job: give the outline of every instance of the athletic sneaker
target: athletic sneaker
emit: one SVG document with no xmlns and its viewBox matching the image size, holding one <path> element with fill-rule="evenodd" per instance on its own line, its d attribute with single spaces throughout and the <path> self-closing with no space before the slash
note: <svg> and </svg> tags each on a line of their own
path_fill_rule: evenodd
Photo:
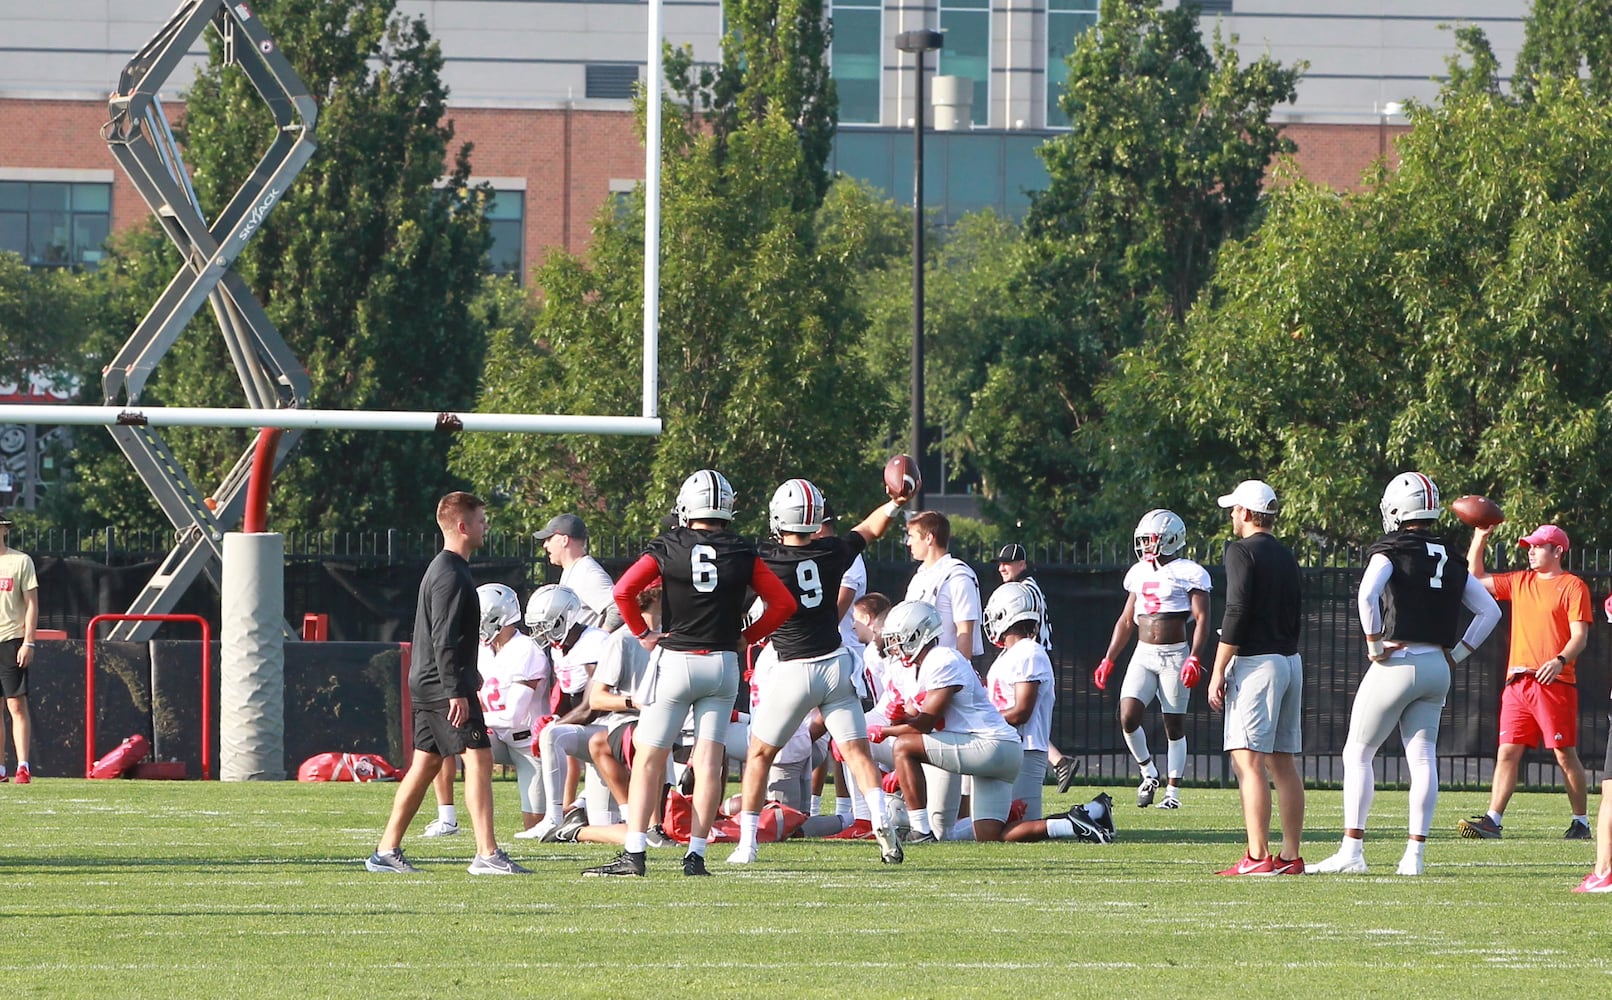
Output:
<svg viewBox="0 0 1612 1000">
<path fill-rule="evenodd" d="M 887 825 L 883 827 L 873 828 L 873 834 L 880 847 L 882 862 L 886 864 L 901 864 L 904 860 L 902 842 L 903 838 L 899 836 L 893 826 Z"/>
<path fill-rule="evenodd" d="M 1137 805 L 1142 809 L 1152 804 L 1156 793 L 1160 786 L 1160 782 L 1156 776 L 1144 776 L 1137 789 Z"/>
<path fill-rule="evenodd" d="M 1419 876 L 1423 874 L 1424 863 L 1422 855 L 1407 851 L 1398 864 L 1396 874 L 1403 876 Z"/>
<path fill-rule="evenodd" d="M 655 824 L 646 833 L 646 843 L 648 847 L 665 848 L 679 846 L 677 841 L 668 834 L 661 825 Z"/>
<path fill-rule="evenodd" d="M 683 857 L 682 864 L 684 876 L 710 876 L 711 874 L 706 867 L 704 854 L 688 853 Z"/>
<path fill-rule="evenodd" d="M 22 764 L 18 766 L 15 776 L 15 783 L 20 784 L 27 784 L 31 783 L 31 774 L 29 765 Z M 1586 826 L 1586 837 L 1576 839 L 1588 839 L 1588 831 Z"/>
<path fill-rule="evenodd" d="M 1338 852 L 1308 869 L 1309 873 L 1329 874 L 1333 873 L 1356 874 L 1366 874 L 1369 870 L 1362 854 L 1346 850 L 1339 850 Z"/>
<path fill-rule="evenodd" d="M 471 875 L 512 875 L 531 874 L 530 870 L 520 865 L 509 858 L 503 849 L 497 847 L 492 854 L 486 856 L 476 855 L 467 870 Z"/>
<path fill-rule="evenodd" d="M 1066 793 L 1080 767 L 1080 762 L 1074 758 L 1066 756 L 1061 758 L 1053 767 L 1053 771 L 1056 777 L 1056 786 L 1059 794 Z"/>
<path fill-rule="evenodd" d="M 905 841 L 907 835 L 911 832 L 910 817 L 904 802 L 898 797 L 887 799 L 887 824 L 893 832 L 897 841 Z"/>
<path fill-rule="evenodd" d="M 1093 820 L 1082 805 L 1075 805 L 1063 815 L 1073 826 L 1078 839 L 1092 843 L 1107 844 L 1113 842 L 1113 833 L 1104 826 Z"/>
<path fill-rule="evenodd" d="M 855 819 L 852 823 L 839 832 L 822 839 L 859 840 L 871 840 L 875 839 L 873 828 L 869 819 Z"/>
<path fill-rule="evenodd" d="M 525 839 L 543 841 L 552 841 L 554 832 L 558 826 L 546 817 L 529 828 L 513 833 L 513 839 Z"/>
<path fill-rule="evenodd" d="M 1164 798 L 1158 802 L 1155 808 L 1170 810 L 1176 810 L 1181 808 L 1181 801 L 1173 792 L 1167 789 Z"/>
<path fill-rule="evenodd" d="M 1305 875 L 1306 867 L 1302 857 L 1291 859 L 1284 859 L 1278 856 L 1272 856 L 1272 875 Z"/>
<path fill-rule="evenodd" d="M 1612 872 L 1605 874 L 1597 874 L 1592 871 L 1590 874 L 1586 875 L 1582 882 L 1571 891 L 1577 893 L 1612 893 Z"/>
<path fill-rule="evenodd" d="M 1573 818 L 1562 839 L 1578 841 L 1587 841 L 1593 839 L 1592 831 L 1588 824 Z M 27 780 L 25 771 L 19 768 L 18 782 L 22 783 Z"/>
<path fill-rule="evenodd" d="M 424 837 L 431 838 L 458 835 L 460 831 L 457 822 L 449 822 L 438 819 L 433 821 L 427 826 L 422 835 Z"/>
<path fill-rule="evenodd" d="M 1481 814 L 1458 821 L 1458 829 L 1460 836 L 1466 839 L 1502 839 L 1502 825 L 1497 823 L 1486 814 Z"/>
<path fill-rule="evenodd" d="M 758 848 L 754 842 L 747 845 L 743 844 L 736 847 L 726 860 L 728 864 L 754 864 L 758 859 Z"/>
<path fill-rule="evenodd" d="M 1275 860 L 1273 856 L 1268 855 L 1264 858 L 1257 860 L 1246 854 L 1236 865 L 1216 873 L 1222 876 L 1266 876 L 1275 874 Z"/>
<path fill-rule="evenodd" d="M 375 873 L 390 873 L 395 874 L 416 873 L 420 871 L 407 861 L 401 847 L 385 853 L 375 852 L 365 861 L 365 867 L 367 871 Z"/>
<path fill-rule="evenodd" d="M 1104 806 L 1103 815 L 1099 818 L 1091 819 L 1089 811 L 1086 816 L 1106 833 L 1107 837 L 1105 842 L 1112 842 L 1115 838 L 1116 830 L 1114 822 L 1114 813 L 1113 800 L 1107 792 L 1100 792 L 1092 801 L 1100 803 Z"/>
<path fill-rule="evenodd" d="M 581 874 L 586 877 L 634 876 L 639 877 L 645 876 L 645 852 L 630 852 L 623 850 L 615 859 L 603 865 L 583 870 Z"/>
<path fill-rule="evenodd" d="M 561 822 L 554 831 L 552 841 L 556 842 L 575 843 L 577 834 L 582 828 L 588 825 L 588 816 L 585 806 L 576 806 L 564 814 Z"/>
<path fill-rule="evenodd" d="M 928 844 L 939 843 L 939 838 L 931 831 L 922 832 L 912 831 L 904 838 L 903 844 L 907 845 Z"/>
</svg>

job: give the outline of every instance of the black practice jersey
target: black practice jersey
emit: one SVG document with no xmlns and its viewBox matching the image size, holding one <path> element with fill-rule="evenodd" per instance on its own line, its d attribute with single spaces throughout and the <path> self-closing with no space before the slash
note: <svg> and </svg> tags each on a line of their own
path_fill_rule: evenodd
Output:
<svg viewBox="0 0 1612 1000">
<path fill-rule="evenodd" d="M 1368 549 L 1368 557 L 1381 553 L 1391 562 L 1392 572 L 1382 595 L 1383 635 L 1386 640 L 1429 643 L 1452 649 L 1461 638 L 1460 619 L 1468 573 L 1463 552 L 1454 552 L 1443 538 L 1425 531 L 1404 530 L 1382 536 Z"/>
<path fill-rule="evenodd" d="M 683 526 L 664 533 L 650 543 L 646 551 L 657 563 L 663 584 L 661 646 L 678 651 L 711 650 L 738 651 L 742 645 L 741 632 L 745 599 L 757 558 L 753 545 L 726 528 L 703 530 Z"/>
<path fill-rule="evenodd" d="M 809 659 L 828 655 L 844 644 L 839 628 L 840 617 L 837 604 L 841 580 L 854 561 L 866 549 L 866 540 L 854 530 L 848 536 L 815 538 L 803 546 L 794 547 L 775 542 L 764 542 L 760 547 L 761 558 L 797 599 L 797 610 L 771 635 L 774 648 L 780 660 Z"/>
</svg>

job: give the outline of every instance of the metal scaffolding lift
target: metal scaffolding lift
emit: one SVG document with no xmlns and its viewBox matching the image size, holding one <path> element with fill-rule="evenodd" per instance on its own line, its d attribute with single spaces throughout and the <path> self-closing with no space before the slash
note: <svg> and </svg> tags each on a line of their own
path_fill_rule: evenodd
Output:
<svg viewBox="0 0 1612 1000">
<path fill-rule="evenodd" d="M 213 0 L 185 0 L 166 24 L 128 63 L 109 102 L 110 120 L 102 132 L 113 154 L 183 257 L 184 264 L 103 373 L 106 405 L 138 404 L 146 381 L 206 300 L 210 305 L 250 408 L 268 410 L 301 407 L 310 399 L 310 379 L 242 278 L 231 267 L 314 152 L 313 132 L 318 109 L 303 83 L 247 4 Z M 210 226 L 206 223 L 159 98 L 159 91 L 209 25 L 222 37 L 225 64 L 240 67 L 273 113 L 275 137 L 244 184 Z M 178 533 L 180 538 L 131 606 L 129 614 L 167 614 L 199 574 L 219 585 L 223 534 L 241 521 L 252 457 L 250 445 L 214 490 L 201 492 L 154 428 L 135 418 L 109 430 Z M 156 630 L 156 622 L 121 622 L 108 638 L 144 641 Z M 277 471 L 298 440 L 300 430 L 283 433 L 274 462 Z"/>
</svg>

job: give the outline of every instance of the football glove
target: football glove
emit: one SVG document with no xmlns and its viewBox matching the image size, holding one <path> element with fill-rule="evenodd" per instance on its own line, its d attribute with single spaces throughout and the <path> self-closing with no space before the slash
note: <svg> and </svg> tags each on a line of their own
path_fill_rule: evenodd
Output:
<svg viewBox="0 0 1612 1000">
<path fill-rule="evenodd" d="M 1106 686 L 1114 668 L 1114 663 L 1110 658 L 1104 657 L 1099 663 L 1094 673 L 1094 682 L 1099 691 L 1106 690 Z"/>
<path fill-rule="evenodd" d="M 885 737 L 884 728 L 886 727 L 876 724 L 872 724 L 868 726 L 868 738 L 871 743 L 879 743 L 883 741 Z"/>
<path fill-rule="evenodd" d="M 900 794 L 900 788 L 899 778 L 896 772 L 892 771 L 884 774 L 881 780 L 881 787 L 884 793 L 889 794 Z"/>
<path fill-rule="evenodd" d="M 1196 655 L 1191 655 L 1184 661 L 1181 671 L 1181 681 L 1188 688 L 1195 688 L 1203 680 L 1203 672 L 1201 664 Z"/>
</svg>

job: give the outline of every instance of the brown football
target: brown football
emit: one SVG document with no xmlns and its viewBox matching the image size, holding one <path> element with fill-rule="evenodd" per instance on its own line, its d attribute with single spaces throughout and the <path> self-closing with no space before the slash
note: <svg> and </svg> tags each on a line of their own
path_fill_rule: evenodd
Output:
<svg viewBox="0 0 1612 1000">
<path fill-rule="evenodd" d="M 886 493 L 892 497 L 910 497 L 921 489 L 922 481 L 917 462 L 909 455 L 903 453 L 892 456 L 885 465 L 883 474 Z"/>
<path fill-rule="evenodd" d="M 1506 519 L 1498 504 L 1486 497 L 1478 495 L 1467 495 L 1456 499 L 1450 504 L 1450 508 L 1457 518 L 1467 525 L 1473 527 L 1492 527 L 1501 523 Z"/>
</svg>

